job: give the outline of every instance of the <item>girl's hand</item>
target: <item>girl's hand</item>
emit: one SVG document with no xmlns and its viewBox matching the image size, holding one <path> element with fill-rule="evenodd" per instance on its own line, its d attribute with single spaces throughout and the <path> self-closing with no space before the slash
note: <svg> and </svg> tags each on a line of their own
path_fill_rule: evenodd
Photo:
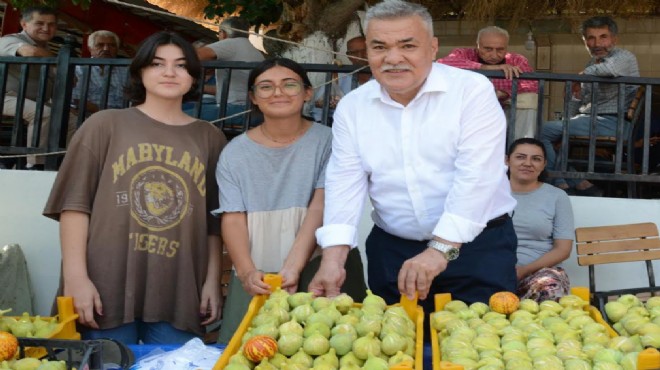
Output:
<svg viewBox="0 0 660 370">
<path fill-rule="evenodd" d="M 297 290 L 299 279 L 299 271 L 294 271 L 285 267 L 278 273 L 282 276 L 282 284 L 281 288 L 291 294 L 295 293 Z"/>
<path fill-rule="evenodd" d="M 94 329 L 100 329 L 94 318 L 94 313 L 95 313 L 101 316 L 103 313 L 101 300 L 98 291 L 92 281 L 88 278 L 85 279 L 77 279 L 71 282 L 65 282 L 63 290 L 63 295 L 73 297 L 73 299 L 75 310 L 78 315 L 78 322 L 83 325 L 90 327 Z"/>
<path fill-rule="evenodd" d="M 260 294 L 270 294 L 270 286 L 263 281 L 264 273 L 259 270 L 253 270 L 249 272 L 238 276 L 242 284 L 244 290 L 253 296 Z"/>
</svg>

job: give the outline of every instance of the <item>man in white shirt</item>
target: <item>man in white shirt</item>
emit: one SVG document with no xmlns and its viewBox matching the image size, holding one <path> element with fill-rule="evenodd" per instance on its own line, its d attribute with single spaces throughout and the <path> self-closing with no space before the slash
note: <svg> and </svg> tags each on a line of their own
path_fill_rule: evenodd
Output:
<svg viewBox="0 0 660 370">
<path fill-rule="evenodd" d="M 363 85 L 340 100 L 334 116 L 332 153 L 326 174 L 324 225 L 315 232 L 323 253 L 322 265 L 308 288 L 317 295 L 336 296 L 345 277 L 344 262 L 348 251 L 357 245 L 357 229 L 365 199 L 368 194 L 374 207 L 372 215 L 375 224 L 366 243 L 369 287 L 390 304 L 398 302 L 402 293 L 413 298 L 416 291 L 426 312 L 434 311 L 432 294 L 450 292 L 454 298 L 468 302 L 487 301 L 491 294 L 501 290 L 516 291 L 516 236 L 509 216 L 516 204 L 510 193 L 504 160 L 506 121 L 490 82 L 483 75 L 435 63 L 438 41 L 433 35 L 431 16 L 423 6 L 398 0 L 387 0 L 369 8 L 365 22 L 369 64 L 375 79 Z"/>
</svg>

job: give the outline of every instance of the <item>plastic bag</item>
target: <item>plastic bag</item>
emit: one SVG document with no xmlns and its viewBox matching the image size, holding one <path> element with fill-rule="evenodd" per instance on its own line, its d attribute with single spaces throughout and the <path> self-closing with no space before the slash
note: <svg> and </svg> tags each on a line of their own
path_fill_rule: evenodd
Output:
<svg viewBox="0 0 660 370">
<path fill-rule="evenodd" d="M 171 351 L 166 352 L 158 348 L 139 360 L 130 370 L 183 370 L 187 369 L 196 370 L 211 370 L 219 358 L 222 353 L 222 349 L 210 346 L 206 346 L 198 337 L 189 341 L 179 348 Z"/>
</svg>

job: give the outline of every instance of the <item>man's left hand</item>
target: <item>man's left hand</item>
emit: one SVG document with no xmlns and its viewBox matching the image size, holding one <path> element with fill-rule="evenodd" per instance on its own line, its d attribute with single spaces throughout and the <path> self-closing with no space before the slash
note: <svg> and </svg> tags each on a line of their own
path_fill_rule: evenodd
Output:
<svg viewBox="0 0 660 370">
<path fill-rule="evenodd" d="M 425 251 L 409 259 L 404 262 L 398 276 L 398 288 L 401 293 L 406 295 L 410 299 L 414 299 L 416 291 L 419 295 L 419 299 L 426 299 L 430 290 L 432 281 L 447 268 L 447 260 L 441 252 L 428 247 Z"/>
<path fill-rule="evenodd" d="M 482 64 L 481 69 L 486 70 L 502 70 L 504 73 L 506 79 L 511 80 L 514 76 L 519 79 L 521 73 L 523 72 L 521 68 L 517 66 L 506 64 L 498 64 L 494 65 L 486 64 Z"/>
</svg>

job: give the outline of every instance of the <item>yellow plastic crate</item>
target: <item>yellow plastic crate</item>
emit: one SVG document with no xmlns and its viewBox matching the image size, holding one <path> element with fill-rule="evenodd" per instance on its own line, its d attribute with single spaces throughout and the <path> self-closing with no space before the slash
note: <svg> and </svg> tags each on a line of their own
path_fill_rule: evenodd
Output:
<svg viewBox="0 0 660 370">
<path fill-rule="evenodd" d="M 59 339 L 80 340 L 81 336 L 77 331 L 76 326 L 76 322 L 78 315 L 74 313 L 73 298 L 61 296 L 57 298 L 58 313 L 56 317 L 57 317 L 58 324 L 55 329 L 46 339 Z M 43 348 L 39 347 L 30 347 L 25 350 L 26 357 L 31 357 L 40 358 L 46 355 L 47 351 Z M 52 317 L 42 317 L 47 320 L 52 319 Z M 13 317 L 17 319 L 21 317 Z"/>
<path fill-rule="evenodd" d="M 241 346 L 243 336 L 247 331 L 250 326 L 253 319 L 257 314 L 267 299 L 268 295 L 256 295 L 249 304 L 248 310 L 237 330 L 213 368 L 213 370 L 221 370 L 226 367 L 231 357 L 238 352 Z M 401 305 L 405 308 L 411 319 L 415 322 L 417 335 L 416 340 L 415 363 L 405 362 L 390 367 L 390 370 L 423 370 L 423 326 L 424 316 L 423 309 L 415 303 L 411 305 L 409 300 L 405 297 L 402 297 Z M 266 274 L 263 280 L 270 285 L 272 291 L 281 286 L 281 275 Z M 361 307 L 361 304 L 355 303 L 354 307 Z"/>
<path fill-rule="evenodd" d="M 433 370 L 464 370 L 463 366 L 454 364 L 447 361 L 443 361 L 440 357 L 440 350 L 437 331 L 431 325 L 430 329 L 431 335 L 432 357 Z M 639 353 L 637 368 L 639 370 L 645 370 L 660 369 L 660 352 L 656 349 L 652 348 L 648 348 Z M 614 337 L 618 336 L 617 332 L 604 320 L 599 310 L 591 305 L 583 307 L 595 321 L 606 327 L 610 337 Z M 451 301 L 451 294 L 438 294 L 434 297 L 436 311 L 442 310 L 447 303 Z M 578 296 L 589 303 L 589 290 L 585 287 L 575 287 L 571 289 L 571 294 Z"/>
</svg>

